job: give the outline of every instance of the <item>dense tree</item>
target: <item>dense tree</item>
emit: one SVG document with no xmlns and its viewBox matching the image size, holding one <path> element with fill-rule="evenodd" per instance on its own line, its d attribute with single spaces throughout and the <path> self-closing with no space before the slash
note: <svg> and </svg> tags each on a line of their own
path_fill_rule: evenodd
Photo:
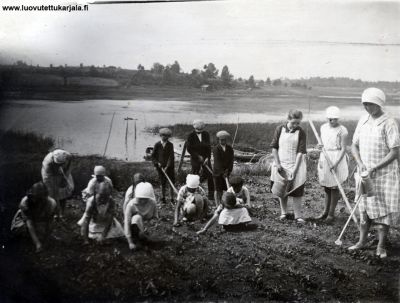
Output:
<svg viewBox="0 0 400 303">
<path fill-rule="evenodd" d="M 271 81 L 269 77 L 268 77 L 266 81 L 266 85 L 271 86 Z"/>
<path fill-rule="evenodd" d="M 233 77 L 234 76 L 230 74 L 228 66 L 225 65 L 222 70 L 221 75 L 221 79 L 224 86 L 229 86 L 231 85 L 231 81 Z"/>
<path fill-rule="evenodd" d="M 137 68 L 137 70 L 142 71 L 146 70 L 145 69 L 143 65 L 139 64 Z"/>
<path fill-rule="evenodd" d="M 207 79 L 213 79 L 217 78 L 218 74 L 218 71 L 213 63 L 208 63 L 210 64 L 204 65 L 203 70 L 204 68 L 203 75 L 206 80 Z"/>
<path fill-rule="evenodd" d="M 181 73 L 180 72 L 180 68 L 181 69 L 179 64 L 178 61 L 175 61 L 170 67 L 171 72 L 177 74 Z"/>
<path fill-rule="evenodd" d="M 255 84 L 254 76 L 252 75 L 251 75 L 248 81 L 248 84 L 250 88 L 255 88 L 256 85 Z"/>
<path fill-rule="evenodd" d="M 152 69 L 151 67 L 151 72 L 156 74 L 160 74 L 160 76 L 163 72 L 165 68 L 163 65 L 157 62 L 155 64 L 154 62 Z"/>
</svg>

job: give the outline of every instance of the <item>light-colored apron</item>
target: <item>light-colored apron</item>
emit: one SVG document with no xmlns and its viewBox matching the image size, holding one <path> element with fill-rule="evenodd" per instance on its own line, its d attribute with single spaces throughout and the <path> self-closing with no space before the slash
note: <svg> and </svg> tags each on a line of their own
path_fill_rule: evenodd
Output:
<svg viewBox="0 0 400 303">
<path fill-rule="evenodd" d="M 285 127 L 283 127 L 280 133 L 278 154 L 281 165 L 284 170 L 286 175 L 289 179 L 293 175 L 293 171 L 294 171 L 297 153 L 297 149 L 299 140 L 299 135 L 300 131 L 298 130 L 292 133 L 287 131 Z M 306 161 L 305 156 L 306 155 L 302 154 L 299 167 L 295 177 L 288 185 L 287 190 L 287 195 L 288 195 L 295 190 L 304 184 L 306 180 Z M 277 163 L 273 163 L 271 170 L 271 180 L 275 182 L 279 178 L 278 174 L 279 174 L 276 164 Z"/>
</svg>

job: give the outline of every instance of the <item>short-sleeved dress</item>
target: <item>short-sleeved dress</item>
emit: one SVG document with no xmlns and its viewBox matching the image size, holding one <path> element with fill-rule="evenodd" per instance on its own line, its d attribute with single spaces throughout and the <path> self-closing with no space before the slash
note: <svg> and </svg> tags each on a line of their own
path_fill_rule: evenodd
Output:
<svg viewBox="0 0 400 303">
<path fill-rule="evenodd" d="M 57 201 L 65 199 L 70 197 L 74 189 L 74 182 L 71 173 L 71 161 L 72 155 L 66 151 L 63 151 L 66 155 L 67 160 L 66 163 L 60 166 L 55 163 L 53 156 L 53 152 L 48 153 L 44 159 L 42 163 L 42 167 L 41 172 L 43 182 L 46 186 L 49 192 L 49 196 Z"/>
<path fill-rule="evenodd" d="M 375 196 L 371 197 L 362 196 L 359 206 L 360 213 L 364 216 L 366 215 L 376 223 L 391 225 L 396 224 L 399 218 L 400 204 L 400 190 L 398 160 L 396 159 L 386 166 L 377 170 L 375 176 L 371 178 L 373 185 Z M 396 121 L 388 116 L 387 114 L 383 114 L 380 118 L 374 119 L 369 115 L 362 117 L 358 124 L 353 137 L 353 143 L 357 145 L 359 149 L 361 160 L 368 169 L 375 167 L 389 153 L 391 148 L 400 146 L 399 130 Z M 359 171 L 355 175 L 357 183 L 361 182 L 359 175 Z"/>
<path fill-rule="evenodd" d="M 339 127 L 331 127 L 328 122 L 321 126 L 321 139 L 327 154 L 331 162 L 331 163 L 335 163 L 340 156 L 342 147 L 341 144 L 342 138 L 348 134 L 347 128 L 342 125 L 337 126 Z M 323 152 L 322 154 L 321 152 L 318 167 L 318 171 L 319 181 L 322 186 L 332 188 L 337 188 L 337 183 L 330 169 L 327 161 Z M 348 169 L 347 156 L 346 153 L 339 163 L 335 172 L 337 176 L 340 183 L 342 183 L 347 179 L 348 175 Z"/>
</svg>

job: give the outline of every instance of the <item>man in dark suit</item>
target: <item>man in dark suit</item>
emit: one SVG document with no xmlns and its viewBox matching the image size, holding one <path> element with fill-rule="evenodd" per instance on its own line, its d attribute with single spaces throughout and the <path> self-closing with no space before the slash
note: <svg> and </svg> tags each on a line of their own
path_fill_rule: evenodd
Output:
<svg viewBox="0 0 400 303">
<path fill-rule="evenodd" d="M 232 146 L 227 144 L 227 140 L 231 135 L 227 132 L 223 130 L 217 133 L 218 143 L 213 149 L 214 165 L 213 169 L 213 173 L 215 192 L 215 200 L 217 205 L 221 204 L 221 199 L 223 192 L 227 190 L 227 181 L 233 169 L 234 153 Z"/>
<path fill-rule="evenodd" d="M 190 154 L 191 158 L 192 174 L 201 175 L 202 182 L 206 178 L 208 181 L 208 196 L 209 200 L 214 200 L 214 185 L 212 173 L 203 165 L 207 165 L 211 169 L 211 147 L 210 136 L 208 132 L 204 130 L 205 126 L 204 122 L 200 120 L 194 120 L 193 125 L 194 131 L 189 134 L 186 143 L 187 150 Z"/>
</svg>

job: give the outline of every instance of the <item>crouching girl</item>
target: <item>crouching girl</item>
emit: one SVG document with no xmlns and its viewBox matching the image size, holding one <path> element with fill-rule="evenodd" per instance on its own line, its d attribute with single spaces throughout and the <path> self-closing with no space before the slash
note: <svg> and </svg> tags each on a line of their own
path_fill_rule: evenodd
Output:
<svg viewBox="0 0 400 303">
<path fill-rule="evenodd" d="M 154 190 L 151 184 L 147 182 L 142 182 L 136 185 L 135 192 L 135 198 L 131 199 L 127 204 L 124 210 L 124 232 L 130 249 L 133 250 L 137 248 L 140 240 L 145 240 L 146 238 L 144 234 L 144 225 L 143 221 L 150 220 L 154 218 L 158 218 L 158 213 L 155 199 Z"/>
<path fill-rule="evenodd" d="M 40 241 L 39 236 L 40 234 L 46 240 L 49 236 L 51 232 L 51 223 L 53 222 L 53 218 L 56 213 L 57 205 L 56 201 L 48 196 L 48 191 L 44 183 L 38 182 L 31 187 L 24 198 L 20 201 L 19 209 L 14 217 L 11 227 L 11 233 L 18 234 L 28 231 L 31 238 L 36 248 L 36 252 L 40 252 L 42 249 L 42 241 Z"/>
<path fill-rule="evenodd" d="M 102 166 L 95 166 L 94 171 L 94 175 L 92 175 L 92 179 L 89 182 L 87 186 L 83 191 L 82 189 L 82 198 L 85 203 L 86 203 L 91 196 L 96 192 L 98 192 L 99 185 L 103 182 L 109 183 L 112 187 L 113 186 L 112 182 L 110 178 L 106 176 L 106 169 Z"/>
<path fill-rule="evenodd" d="M 81 227 L 81 234 L 84 239 L 84 244 L 89 244 L 89 238 L 94 239 L 101 242 L 105 239 L 123 237 L 123 230 L 121 225 L 115 217 L 115 212 L 116 208 L 115 201 L 111 198 L 112 186 L 107 182 L 101 182 L 98 187 L 98 192 L 94 192 L 94 195 L 87 200 L 85 212 L 82 217 L 78 222 Z"/>
<path fill-rule="evenodd" d="M 242 184 L 244 184 L 244 180 L 239 176 L 232 176 L 229 180 L 231 187 L 228 188 L 227 192 L 233 193 L 236 197 L 237 204 L 241 205 L 245 207 L 249 210 L 253 207 L 250 201 L 250 195 L 249 191 L 247 187 Z"/>
<path fill-rule="evenodd" d="M 233 193 L 227 192 L 223 194 L 222 200 L 222 204 L 218 206 L 213 216 L 205 226 L 201 230 L 196 233 L 199 235 L 206 232 L 216 221 L 223 226 L 224 230 L 229 231 L 237 231 L 252 230 L 257 228 L 257 224 L 251 224 L 252 219 L 250 217 L 247 209 L 239 204 L 237 204 L 236 196 Z"/>
<path fill-rule="evenodd" d="M 203 188 L 199 186 L 200 184 L 200 178 L 198 175 L 188 174 L 186 180 L 186 184 L 179 190 L 177 198 L 177 202 L 175 211 L 174 226 L 179 226 L 179 213 L 182 212 L 183 216 L 183 221 L 191 220 L 202 219 L 207 215 L 208 207 L 208 201 L 207 196 Z"/>
</svg>

